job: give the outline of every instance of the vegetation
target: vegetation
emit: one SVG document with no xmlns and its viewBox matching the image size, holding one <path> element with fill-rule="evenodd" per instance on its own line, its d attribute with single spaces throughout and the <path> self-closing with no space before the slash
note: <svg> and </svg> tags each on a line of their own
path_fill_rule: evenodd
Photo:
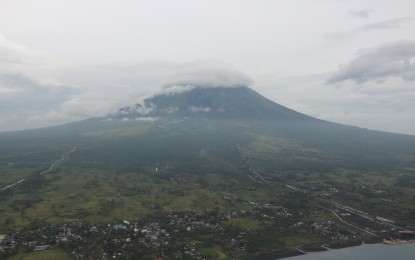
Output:
<svg viewBox="0 0 415 260">
<path fill-rule="evenodd" d="M 26 253 L 21 253 L 10 257 L 10 260 L 58 260 L 56 259 L 63 260 L 68 260 L 73 259 L 72 257 L 62 250 L 59 250 L 55 249 L 53 250 L 49 250 L 36 252 Z"/>
</svg>

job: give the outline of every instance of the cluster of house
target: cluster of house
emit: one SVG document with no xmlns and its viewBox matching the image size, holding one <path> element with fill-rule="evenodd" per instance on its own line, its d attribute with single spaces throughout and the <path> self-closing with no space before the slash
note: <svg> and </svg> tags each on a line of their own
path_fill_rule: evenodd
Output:
<svg viewBox="0 0 415 260">
<path fill-rule="evenodd" d="M 277 216 L 282 217 L 291 217 L 292 215 L 285 207 L 278 205 L 268 203 L 264 204 L 242 198 L 232 193 L 228 193 L 223 195 L 224 200 L 227 201 L 235 200 L 236 201 L 243 204 L 252 206 L 255 210 L 247 212 L 245 211 L 232 211 L 227 213 L 229 218 L 233 218 L 250 215 L 258 217 L 261 219 L 272 219 Z M 269 213 L 264 215 L 264 212 Z"/>
<path fill-rule="evenodd" d="M 189 231 L 201 229 L 208 230 L 222 231 L 224 229 L 219 225 L 218 220 L 215 216 L 203 214 L 197 214 L 191 213 L 189 214 L 175 214 L 169 215 L 170 219 L 170 225 L 181 227 L 185 227 L 186 230 Z"/>
<path fill-rule="evenodd" d="M 343 241 L 356 240 L 360 238 L 357 234 L 339 232 L 335 226 L 335 221 L 327 220 L 325 221 L 321 221 L 312 223 L 311 226 L 321 234 L 322 234 L 322 236 L 334 241 Z"/>
<path fill-rule="evenodd" d="M 0 234 L 0 254 L 9 254 L 15 252 L 16 248 L 16 239 L 14 235 L 12 235 Z"/>
<path fill-rule="evenodd" d="M 80 223 L 67 223 L 58 225 L 52 224 L 46 224 L 37 226 L 37 227 L 17 232 L 12 232 L 5 235 L 0 235 L 0 256 L 13 254 L 22 251 L 40 251 L 52 248 L 68 242 L 82 243 L 85 239 L 84 239 L 88 232 L 85 228 L 88 224 L 79 222 Z"/>
<path fill-rule="evenodd" d="M 68 252 L 76 259 L 85 259 L 92 256 L 92 259 L 116 259 L 123 258 L 134 255 L 133 249 L 138 247 L 147 248 L 155 252 L 161 251 L 169 246 L 170 242 L 179 236 L 179 233 L 185 233 L 199 228 L 206 229 L 221 230 L 220 224 L 214 224 L 200 220 L 196 220 L 195 214 L 189 213 L 190 214 L 175 215 L 171 215 L 169 220 L 165 223 L 161 224 L 156 221 L 142 223 L 117 220 L 111 224 L 104 224 L 94 225 L 83 222 L 75 222 L 59 224 L 42 224 L 35 227 L 33 226 L 21 231 L 16 231 L 6 235 L 0 235 L 0 258 L 15 254 L 18 252 L 47 250 L 53 248 L 61 248 Z M 198 251 L 196 244 L 190 243 L 185 245 L 176 252 L 187 255 L 193 259 L 202 259 L 201 255 Z M 101 244 L 94 249 L 88 252 L 88 248 L 93 244 L 97 242 Z M 168 232 L 165 228 L 167 225 L 172 229 Z"/>
<path fill-rule="evenodd" d="M 39 224 L 30 226 L 20 231 L 12 232 L 6 235 L 0 235 L 0 257 L 14 254 L 18 252 L 46 250 L 59 247 L 70 253 L 76 259 L 83 259 L 93 256 L 93 259 L 125 258 L 137 254 L 137 248 L 151 252 L 162 252 L 168 249 L 172 249 L 179 254 L 188 256 L 193 259 L 202 259 L 196 243 L 182 243 L 193 234 L 208 232 L 222 236 L 226 231 L 228 220 L 236 218 L 251 217 L 258 219 L 266 219 L 279 217 L 288 217 L 293 216 L 283 207 L 271 204 L 261 204 L 251 200 L 247 200 L 228 194 L 225 199 L 235 199 L 248 205 L 252 206 L 251 210 L 244 211 L 240 210 L 232 210 L 220 213 L 215 211 L 202 213 L 188 212 L 176 212 L 172 214 L 138 221 L 115 220 L 110 224 L 92 224 L 84 222 L 74 222 L 58 224 Z M 245 251 L 247 242 L 242 233 L 237 236 L 228 237 L 230 245 L 238 250 Z"/>
</svg>

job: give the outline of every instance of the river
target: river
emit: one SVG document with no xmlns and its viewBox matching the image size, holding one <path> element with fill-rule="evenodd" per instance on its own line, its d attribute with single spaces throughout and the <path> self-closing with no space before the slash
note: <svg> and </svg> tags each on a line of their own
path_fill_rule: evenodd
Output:
<svg viewBox="0 0 415 260">
<path fill-rule="evenodd" d="M 408 243 L 406 244 L 391 245 L 377 244 L 368 244 L 364 245 L 340 249 L 332 249 L 327 251 L 312 253 L 308 253 L 304 255 L 293 257 L 285 258 L 288 260 L 323 260 L 327 259 L 346 260 L 381 260 L 385 259 L 402 260 L 415 260 L 415 243 Z"/>
</svg>

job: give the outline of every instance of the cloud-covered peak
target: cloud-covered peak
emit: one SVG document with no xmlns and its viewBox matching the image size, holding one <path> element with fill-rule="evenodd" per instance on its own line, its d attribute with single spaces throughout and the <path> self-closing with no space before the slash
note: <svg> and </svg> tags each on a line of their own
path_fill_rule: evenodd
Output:
<svg viewBox="0 0 415 260">
<path fill-rule="evenodd" d="M 415 41 L 406 41 L 402 42 L 395 42 L 382 45 L 376 48 L 358 51 L 358 56 L 347 64 L 340 66 L 339 70 L 326 81 L 331 84 L 351 80 L 357 83 L 362 83 L 370 81 L 379 82 L 391 77 L 400 78 L 405 81 L 415 81 L 415 67 L 414 63 L 415 55 Z"/>
<path fill-rule="evenodd" d="M 164 85 L 166 89 L 176 86 L 190 86 L 195 87 L 199 86 L 204 87 L 226 87 L 249 86 L 253 82 L 247 75 L 230 64 L 213 60 L 199 60 L 197 61 L 189 62 L 178 66 L 171 76 L 167 77 Z"/>
</svg>

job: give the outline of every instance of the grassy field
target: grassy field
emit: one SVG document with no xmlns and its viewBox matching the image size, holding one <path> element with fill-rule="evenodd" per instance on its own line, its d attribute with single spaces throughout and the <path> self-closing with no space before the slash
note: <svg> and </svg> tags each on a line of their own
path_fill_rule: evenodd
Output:
<svg viewBox="0 0 415 260">
<path fill-rule="evenodd" d="M 127 122 L 121 122 L 117 125 L 123 125 L 123 127 L 106 127 L 104 126 L 102 130 L 86 131 L 82 133 L 81 132 L 81 136 L 88 137 L 112 138 L 116 137 L 129 136 L 138 135 L 142 133 L 147 132 L 151 124 L 152 123 L 146 122 L 142 122 L 139 124 Z"/>
<path fill-rule="evenodd" d="M 242 149 L 242 154 L 248 157 L 258 158 L 262 160 L 273 160 L 277 157 L 302 157 L 312 159 L 322 154 L 322 152 L 317 150 L 313 148 L 305 147 L 301 142 L 294 140 L 283 138 L 279 138 L 270 136 L 260 135 L 255 135 L 255 140 L 247 145 Z"/>
<path fill-rule="evenodd" d="M 31 167 L 30 168 L 28 167 L 22 168 L 14 166 L 10 166 L 7 164 L 2 164 L 0 167 L 1 178 L 0 179 L 0 188 L 4 187 L 24 178 L 28 177 L 35 169 Z"/>
<path fill-rule="evenodd" d="M 229 224 L 235 225 L 242 228 L 242 229 L 253 230 L 261 228 L 260 222 L 261 224 L 261 222 L 256 219 L 246 217 L 248 218 L 239 218 L 233 219 L 229 221 Z"/>
<path fill-rule="evenodd" d="M 224 252 L 220 245 L 214 245 L 216 246 L 202 248 L 201 251 L 201 253 L 205 255 L 213 258 L 214 259 L 223 260 L 228 259 L 228 258 Z"/>
<path fill-rule="evenodd" d="M 54 250 L 48 250 L 35 252 L 21 253 L 20 253 L 9 258 L 9 260 L 70 260 L 74 259 L 72 257 L 62 250 L 56 249 L 52 249 Z"/>
<path fill-rule="evenodd" d="M 202 212 L 206 210 L 215 208 L 223 210 L 227 207 L 222 195 L 229 189 L 238 186 L 242 187 L 246 185 L 243 181 L 231 180 L 234 185 L 219 186 L 227 181 L 218 175 L 212 174 L 206 179 L 185 174 L 147 173 L 136 173 L 117 174 L 111 171 L 93 170 L 65 169 L 55 173 L 46 175 L 44 180 L 47 184 L 42 187 L 31 190 L 23 190 L 21 186 L 15 190 L 13 194 L 3 197 L 0 201 L 0 209 L 4 212 L 0 216 L 0 224 L 3 230 L 11 225 L 10 220 L 15 227 L 20 228 L 35 221 L 54 223 L 83 220 L 95 223 L 104 223 L 112 221 L 114 218 L 133 219 L 142 217 L 159 212 L 187 211 Z M 211 187 L 219 187 L 224 191 L 212 192 Z M 255 197 L 267 195 L 259 192 Z"/>
</svg>

